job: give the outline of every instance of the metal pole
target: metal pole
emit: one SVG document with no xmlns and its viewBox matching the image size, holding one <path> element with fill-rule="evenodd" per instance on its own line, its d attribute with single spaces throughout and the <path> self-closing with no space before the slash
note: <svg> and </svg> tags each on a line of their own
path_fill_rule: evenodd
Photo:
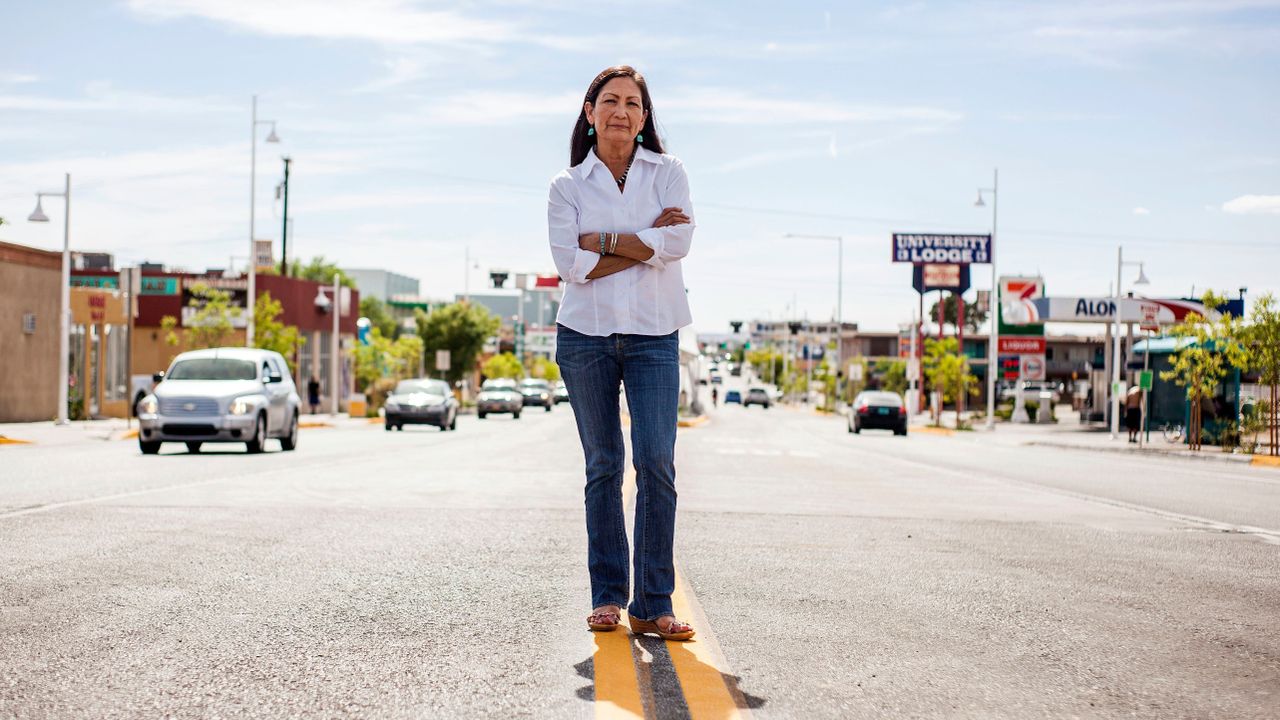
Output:
<svg viewBox="0 0 1280 720">
<path fill-rule="evenodd" d="M 255 280 L 256 268 L 255 227 L 256 173 L 256 161 L 257 95 L 252 95 L 251 137 L 251 181 L 250 204 L 249 258 L 246 272 L 247 276 L 247 298 L 246 347 L 254 347 L 255 323 L 254 312 L 256 284 Z"/>
<path fill-rule="evenodd" d="M 129 404 L 126 413 L 127 423 L 126 428 L 131 429 L 133 414 L 132 384 L 133 380 L 132 365 L 132 334 L 134 321 L 133 306 L 134 287 L 133 282 L 133 269 L 128 269 L 127 274 L 127 288 L 125 297 L 126 315 L 125 337 L 126 349 L 125 363 L 126 367 L 126 385 L 127 389 L 126 400 Z"/>
<path fill-rule="evenodd" d="M 996 245 L 998 210 L 998 167 L 994 170 L 992 232 L 990 249 L 991 279 L 991 301 L 989 309 L 989 320 L 990 324 L 987 371 L 987 402 L 986 425 L 988 430 L 994 429 L 996 391 L 996 376 L 998 369 L 998 322 L 1000 306 L 996 254 Z"/>
<path fill-rule="evenodd" d="M 289 181 L 291 158 L 284 157 L 283 207 L 282 236 L 282 252 L 281 275 L 288 278 L 289 274 L 287 263 L 288 227 L 288 213 Z"/>
<path fill-rule="evenodd" d="M 467 246 L 465 251 L 464 268 L 464 302 L 469 304 L 469 285 L 470 265 L 469 246 Z"/>
<path fill-rule="evenodd" d="M 843 336 L 842 309 L 843 255 L 843 236 L 837 236 L 838 254 L 837 314 L 836 351 L 836 381 L 835 386 L 836 399 L 832 405 L 833 411 L 842 397 L 840 385 L 843 378 L 843 356 L 842 352 Z"/>
<path fill-rule="evenodd" d="M 1114 330 L 1112 334 L 1112 351 L 1113 349 L 1110 395 L 1111 420 L 1110 425 L 1110 436 L 1113 441 L 1118 438 L 1120 401 L 1119 384 L 1121 376 L 1120 366 L 1121 360 L 1121 329 L 1120 325 L 1121 315 L 1121 278 L 1123 263 L 1123 249 L 1120 245 L 1118 252 L 1116 283 L 1113 293 L 1114 303 Z"/>
<path fill-rule="evenodd" d="M 61 293 L 59 356 L 59 388 L 58 425 L 65 425 L 69 423 L 68 410 L 69 371 L 70 297 L 69 217 L 71 200 L 71 187 L 70 174 L 66 172 L 64 188 L 64 241 L 61 274 L 62 278 Z"/>
<path fill-rule="evenodd" d="M 1142 413 L 1141 427 L 1143 431 L 1139 433 L 1139 447 L 1142 449 L 1149 440 L 1149 394 L 1144 388 L 1143 392 Z M 1147 337 L 1147 341 L 1144 354 L 1144 362 L 1143 367 L 1144 375 L 1149 369 L 1149 362 L 1151 350 L 1151 341 L 1155 333 L 1150 333 Z"/>
<path fill-rule="evenodd" d="M 335 272 L 333 282 L 333 329 L 331 341 L 331 374 L 332 414 L 336 416 L 339 412 L 339 353 L 340 349 L 339 336 L 339 322 L 341 311 L 339 274 Z"/>
</svg>

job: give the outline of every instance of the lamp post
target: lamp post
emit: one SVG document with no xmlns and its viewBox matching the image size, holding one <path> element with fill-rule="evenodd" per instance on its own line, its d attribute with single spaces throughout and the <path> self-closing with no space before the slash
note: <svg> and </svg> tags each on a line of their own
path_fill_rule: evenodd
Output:
<svg viewBox="0 0 1280 720">
<path fill-rule="evenodd" d="M 998 212 L 998 167 L 993 172 L 993 185 L 989 188 L 979 187 L 975 207 L 985 207 L 983 192 L 990 192 L 992 199 L 992 214 L 990 260 L 991 270 L 991 301 L 989 305 L 989 320 L 990 326 L 987 365 L 987 394 L 986 429 L 994 430 L 996 375 L 998 371 L 998 347 L 1000 302 L 996 258 L 996 243 Z M 958 318 L 962 323 L 964 318 Z"/>
<path fill-rule="evenodd" d="M 1119 412 L 1121 399 L 1119 389 L 1119 385 L 1122 377 L 1120 364 L 1122 357 L 1121 349 L 1122 291 L 1122 270 L 1125 265 L 1139 266 L 1139 275 L 1133 284 L 1138 285 L 1145 285 L 1149 283 L 1145 275 L 1143 263 L 1139 261 L 1124 261 L 1123 256 L 1123 246 L 1118 247 L 1116 283 L 1114 293 L 1114 328 L 1112 344 L 1113 348 L 1112 369 L 1110 436 L 1112 440 L 1118 438 L 1119 422 Z"/>
<path fill-rule="evenodd" d="M 262 125 L 270 125 L 272 129 L 264 141 L 271 143 L 278 143 L 280 138 L 276 135 L 275 120 L 259 120 L 257 116 L 257 95 L 252 95 L 251 142 L 251 180 L 250 205 L 249 262 L 247 270 L 247 298 L 246 347 L 252 347 L 254 343 L 255 326 L 254 315 L 257 257 L 255 235 L 256 174 L 256 146 L 258 127 Z"/>
<path fill-rule="evenodd" d="M 837 236 L 800 234 L 786 233 L 785 238 L 826 240 L 836 242 L 838 251 L 837 270 L 836 342 L 835 355 L 835 368 L 837 376 L 836 387 L 837 398 L 840 393 L 840 378 L 843 370 L 842 357 L 843 324 L 842 319 L 842 288 L 843 266 L 843 236 Z"/>
<path fill-rule="evenodd" d="M 49 219 L 42 209 L 42 197 L 62 197 L 64 201 L 64 234 L 61 273 L 61 293 L 59 319 L 59 380 L 57 425 L 68 425 L 69 345 L 70 321 L 70 267 L 69 244 L 69 217 L 71 197 L 71 187 L 70 174 L 66 172 L 63 192 L 37 192 L 37 206 L 27 219 L 32 222 L 48 222 Z"/>
</svg>

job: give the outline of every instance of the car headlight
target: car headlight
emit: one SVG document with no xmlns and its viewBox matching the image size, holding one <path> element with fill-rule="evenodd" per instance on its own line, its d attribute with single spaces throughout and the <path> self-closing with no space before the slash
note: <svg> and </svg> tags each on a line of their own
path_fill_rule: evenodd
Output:
<svg viewBox="0 0 1280 720">
<path fill-rule="evenodd" d="M 154 396 L 148 396 L 142 400 L 139 406 L 139 412 L 142 414 L 156 414 L 158 411 L 158 402 Z"/>
<path fill-rule="evenodd" d="M 236 398 L 231 404 L 229 410 L 232 415 L 244 415 L 250 412 L 253 407 L 252 403 L 246 398 Z"/>
<path fill-rule="evenodd" d="M 550 397 L 549 396 L 547 393 L 542 393 L 541 395 L 541 399 L 546 400 Z"/>
<path fill-rule="evenodd" d="M 398 403 L 391 401 L 385 402 L 384 408 L 388 410 L 398 410 L 399 408 Z"/>
</svg>

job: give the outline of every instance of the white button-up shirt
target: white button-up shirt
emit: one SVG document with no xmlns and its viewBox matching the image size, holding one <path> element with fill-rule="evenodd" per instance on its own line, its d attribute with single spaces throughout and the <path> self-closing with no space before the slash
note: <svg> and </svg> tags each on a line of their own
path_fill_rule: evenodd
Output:
<svg viewBox="0 0 1280 720">
<path fill-rule="evenodd" d="M 603 336 L 614 334 L 667 335 L 692 322 L 679 261 L 689 252 L 694 228 L 687 176 L 679 159 L 638 147 L 621 193 L 611 172 L 591 149 L 583 162 L 558 174 L 551 182 L 548 205 L 548 223 L 550 247 L 557 270 L 566 284 L 556 322 L 586 335 Z M 602 256 L 579 247 L 580 234 L 599 232 L 635 233 L 654 253 L 649 260 L 608 276 L 592 280 L 587 278 Z M 657 228 L 650 227 L 666 207 L 680 207 L 691 223 Z"/>
</svg>

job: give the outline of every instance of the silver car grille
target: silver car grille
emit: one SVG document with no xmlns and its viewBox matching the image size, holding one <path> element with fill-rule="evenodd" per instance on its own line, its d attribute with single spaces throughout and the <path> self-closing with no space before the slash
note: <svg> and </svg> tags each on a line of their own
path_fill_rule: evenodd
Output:
<svg viewBox="0 0 1280 720">
<path fill-rule="evenodd" d="M 159 413 L 168 416 L 207 416 L 219 414 L 219 405 L 217 399 L 192 397 L 193 398 L 159 398 Z"/>
</svg>

